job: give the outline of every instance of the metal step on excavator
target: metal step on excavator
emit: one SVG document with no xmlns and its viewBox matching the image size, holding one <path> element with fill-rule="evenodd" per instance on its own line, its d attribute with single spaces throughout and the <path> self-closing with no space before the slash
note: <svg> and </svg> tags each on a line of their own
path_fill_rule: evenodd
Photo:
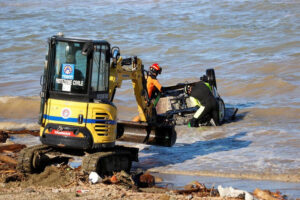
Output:
<svg viewBox="0 0 300 200">
<path fill-rule="evenodd" d="M 184 96 L 183 88 L 185 84 L 168 87 L 156 107 L 149 101 L 146 87 L 147 73 L 141 60 L 137 56 L 122 59 L 119 47 L 111 47 L 107 41 L 65 37 L 61 33 L 48 38 L 48 53 L 45 60 L 44 72 L 41 78 L 41 102 L 39 118 L 41 145 L 32 146 L 22 150 L 19 155 L 17 168 L 24 173 L 37 173 L 43 171 L 46 166 L 57 161 L 75 156 L 82 157 L 82 170 L 87 173 L 94 171 L 101 176 L 111 175 L 115 172 L 123 170 L 129 172 L 133 161 L 138 161 L 138 148 L 117 145 L 115 140 L 133 142 L 170 147 L 174 145 L 176 141 L 175 125 L 185 124 L 183 118 L 196 111 L 188 103 L 188 97 Z M 113 102 L 116 89 L 122 87 L 122 80 L 131 80 L 139 113 L 140 122 L 122 121 L 117 121 L 117 108 Z M 226 109 L 220 96 L 215 92 L 222 108 L 220 113 L 223 117 Z M 215 83 L 214 70 L 209 70 L 210 83 Z"/>
</svg>

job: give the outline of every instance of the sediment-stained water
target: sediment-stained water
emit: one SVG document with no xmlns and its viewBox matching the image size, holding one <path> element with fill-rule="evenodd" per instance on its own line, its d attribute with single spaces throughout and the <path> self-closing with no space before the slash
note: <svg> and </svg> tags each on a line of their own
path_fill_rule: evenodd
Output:
<svg viewBox="0 0 300 200">
<path fill-rule="evenodd" d="M 120 46 L 122 55 L 138 55 L 142 60 L 146 67 L 157 61 L 163 68 L 163 73 L 158 77 L 163 85 L 173 85 L 181 82 L 198 80 L 205 72 L 206 68 L 214 68 L 216 72 L 218 89 L 227 106 L 234 106 L 240 108 L 236 121 L 216 128 L 199 128 L 193 129 L 182 126 L 177 126 L 178 140 L 174 147 L 169 148 L 141 145 L 140 161 L 137 166 L 154 171 L 198 175 L 210 175 L 291 181 L 300 181 L 300 45 L 300 2 L 291 0 L 261 1 L 230 1 L 226 0 L 216 1 L 121 1 L 84 1 L 76 2 L 67 0 L 42 2 L 33 0 L 29 1 L 0 1 L 0 27 L 1 31 L 0 54 L 0 129 L 25 128 L 38 129 L 37 120 L 39 105 L 40 77 L 42 73 L 47 44 L 47 38 L 61 31 L 67 36 L 109 40 L 110 44 Z M 125 81 L 122 88 L 117 91 L 116 98 L 120 119 L 130 119 L 136 115 L 137 111 L 130 81 Z"/>
</svg>

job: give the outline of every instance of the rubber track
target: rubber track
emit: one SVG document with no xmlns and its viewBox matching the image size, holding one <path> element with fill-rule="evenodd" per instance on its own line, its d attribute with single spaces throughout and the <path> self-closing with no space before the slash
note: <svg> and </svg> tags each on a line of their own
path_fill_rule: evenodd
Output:
<svg viewBox="0 0 300 200">
<path fill-rule="evenodd" d="M 38 145 L 34 146 L 25 148 L 21 151 L 19 155 L 18 160 L 17 170 L 23 173 L 32 173 L 36 170 L 33 167 L 33 162 L 32 164 L 33 157 L 35 152 L 42 151 L 48 148 L 49 148 L 49 146 L 43 145 Z"/>
<path fill-rule="evenodd" d="M 97 165 L 100 161 L 102 159 L 112 156 L 127 156 L 129 160 L 129 162 L 132 162 L 130 156 L 130 152 L 124 151 L 126 152 L 114 151 L 112 152 L 99 152 L 88 155 L 87 156 L 83 158 L 82 163 L 82 168 L 84 172 L 88 173 L 93 172 L 93 171 L 98 173 L 101 174 L 100 172 L 97 172 Z M 128 169 L 123 169 L 126 170 Z"/>
</svg>

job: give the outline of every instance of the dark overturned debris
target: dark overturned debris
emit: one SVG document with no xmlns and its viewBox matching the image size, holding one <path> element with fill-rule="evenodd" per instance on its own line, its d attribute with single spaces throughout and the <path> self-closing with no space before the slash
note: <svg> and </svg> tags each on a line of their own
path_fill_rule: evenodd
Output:
<svg viewBox="0 0 300 200">
<path fill-rule="evenodd" d="M 110 177 L 107 177 L 102 180 L 103 183 L 108 184 L 120 184 L 126 186 L 130 188 L 142 188 L 151 187 L 155 186 L 155 177 L 150 174 L 151 173 L 145 172 L 147 173 L 142 172 L 129 174 L 124 171 L 119 172 L 115 173 L 114 174 L 114 175 Z"/>
<path fill-rule="evenodd" d="M 9 137 L 8 133 L 4 132 L 5 131 L 0 131 L 0 143 L 5 143 L 6 141 Z"/>
<path fill-rule="evenodd" d="M 175 190 L 175 193 L 179 194 L 183 194 L 187 195 L 192 194 L 196 195 L 200 197 L 218 197 L 220 196 L 218 190 L 214 188 L 208 188 L 203 184 L 196 181 L 194 181 L 184 186 L 184 189 L 180 190 Z"/>
</svg>

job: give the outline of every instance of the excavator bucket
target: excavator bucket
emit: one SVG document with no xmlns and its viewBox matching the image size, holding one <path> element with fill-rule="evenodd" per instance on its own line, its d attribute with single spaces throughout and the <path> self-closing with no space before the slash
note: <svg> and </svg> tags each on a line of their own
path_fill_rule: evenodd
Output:
<svg viewBox="0 0 300 200">
<path fill-rule="evenodd" d="M 117 136 L 117 140 L 120 141 L 125 141 L 137 143 L 142 143 L 152 145 L 154 145 L 170 147 L 174 145 L 176 141 L 176 132 L 174 126 L 162 126 L 158 127 L 158 126 L 149 125 L 148 123 L 142 122 L 122 121 L 118 121 L 117 128 L 118 133 Z"/>
</svg>

